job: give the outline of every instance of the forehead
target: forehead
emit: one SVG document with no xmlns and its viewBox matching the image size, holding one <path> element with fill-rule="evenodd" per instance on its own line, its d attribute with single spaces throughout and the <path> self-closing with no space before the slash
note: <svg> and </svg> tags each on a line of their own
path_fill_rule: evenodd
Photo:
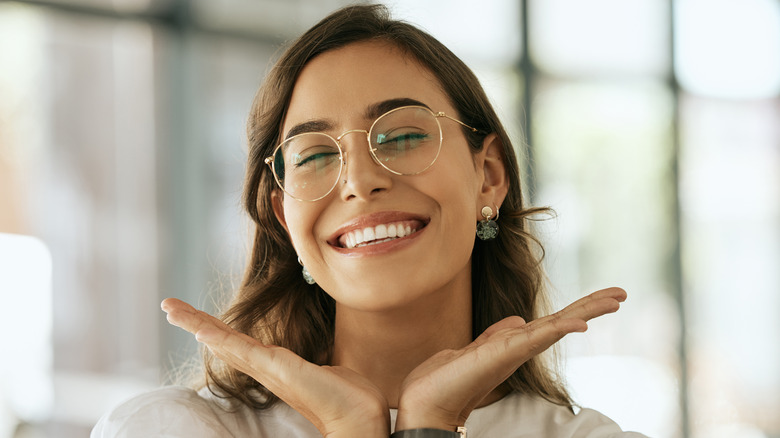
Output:
<svg viewBox="0 0 780 438">
<path fill-rule="evenodd" d="M 422 102 L 435 111 L 453 112 L 451 105 L 435 76 L 415 59 L 390 43 L 378 41 L 356 43 L 321 54 L 312 60 L 305 66 L 295 84 L 282 132 L 286 132 L 292 125 L 309 120 L 326 119 L 338 124 L 354 123 L 365 118 L 366 109 L 373 104 L 390 99 L 409 98 Z"/>
</svg>

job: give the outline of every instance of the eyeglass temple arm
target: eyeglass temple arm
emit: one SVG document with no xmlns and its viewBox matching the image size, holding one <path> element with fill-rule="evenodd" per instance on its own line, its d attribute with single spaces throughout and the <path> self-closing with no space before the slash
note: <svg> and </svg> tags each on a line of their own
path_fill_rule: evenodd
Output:
<svg viewBox="0 0 780 438">
<path fill-rule="evenodd" d="M 448 115 L 443 112 L 439 112 L 434 115 L 437 117 L 444 117 L 455 122 L 472 131 L 473 132 L 478 132 L 478 130 L 464 123 L 459 120 L 452 117 Z"/>
</svg>

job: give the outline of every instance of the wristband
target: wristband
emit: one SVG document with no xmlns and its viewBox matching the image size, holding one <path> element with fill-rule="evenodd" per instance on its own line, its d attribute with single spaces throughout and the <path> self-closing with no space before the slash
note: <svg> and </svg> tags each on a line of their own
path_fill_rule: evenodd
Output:
<svg viewBox="0 0 780 438">
<path fill-rule="evenodd" d="M 390 438 L 466 438 L 467 431 L 465 427 L 457 427 L 455 432 L 440 429 L 426 428 L 411 429 L 399 431 L 397 431 L 390 435 Z"/>
</svg>

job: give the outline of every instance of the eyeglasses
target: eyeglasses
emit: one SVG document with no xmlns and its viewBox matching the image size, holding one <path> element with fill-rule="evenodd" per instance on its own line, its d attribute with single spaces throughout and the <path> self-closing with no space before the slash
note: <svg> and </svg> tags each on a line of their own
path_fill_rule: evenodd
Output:
<svg viewBox="0 0 780 438">
<path fill-rule="evenodd" d="M 368 130 L 349 130 L 335 138 L 321 132 L 307 132 L 290 137 L 276 147 L 273 154 L 264 160 L 269 165 L 280 188 L 288 195 L 300 201 L 317 201 L 329 195 L 336 186 L 346 165 L 345 153 L 341 145 L 341 139 L 349 133 L 357 132 L 366 133 L 370 153 L 374 161 L 391 173 L 398 175 L 414 175 L 422 173 L 431 167 L 439 156 L 443 140 L 440 118 L 445 118 L 458 123 L 474 132 L 478 130 L 442 112 L 435 113 L 424 106 L 403 106 L 389 111 L 377 118 Z"/>
</svg>

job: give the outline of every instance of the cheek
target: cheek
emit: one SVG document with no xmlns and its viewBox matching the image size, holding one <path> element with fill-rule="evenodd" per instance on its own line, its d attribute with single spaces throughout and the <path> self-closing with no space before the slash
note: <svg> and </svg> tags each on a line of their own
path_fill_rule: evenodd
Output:
<svg viewBox="0 0 780 438">
<path fill-rule="evenodd" d="M 471 222 L 473 218 L 481 187 L 480 179 L 469 154 L 466 158 L 445 163 L 449 166 L 444 166 L 431 184 L 440 195 L 436 196 L 441 200 L 442 208 L 448 211 L 456 210 L 458 222 L 466 223 Z"/>
<path fill-rule="evenodd" d="M 443 238 L 442 245 L 454 252 L 460 253 L 464 251 L 469 254 L 472 246 L 476 227 L 475 213 L 481 185 L 476 171 L 469 156 L 464 160 L 449 161 L 442 164 L 447 164 L 429 180 L 429 195 L 439 206 L 441 213 L 441 230 Z"/>
<path fill-rule="evenodd" d="M 314 236 L 314 226 L 319 215 L 319 210 L 315 204 L 308 205 L 292 199 L 287 199 L 284 204 L 285 212 L 285 220 L 287 225 L 287 229 L 295 250 L 300 256 L 307 258 L 307 254 L 311 253 L 313 248 L 316 244 Z"/>
</svg>

